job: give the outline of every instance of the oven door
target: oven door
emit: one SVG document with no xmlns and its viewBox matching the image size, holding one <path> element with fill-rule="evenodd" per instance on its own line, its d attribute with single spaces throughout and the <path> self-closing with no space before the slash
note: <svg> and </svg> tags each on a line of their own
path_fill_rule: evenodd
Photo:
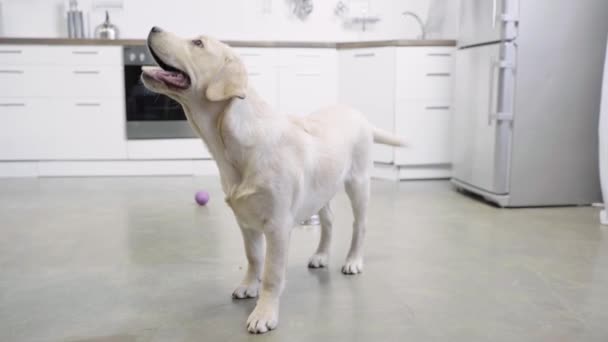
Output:
<svg viewBox="0 0 608 342">
<path fill-rule="evenodd" d="M 167 96 L 158 94 L 150 91 L 143 84 L 140 79 L 141 73 L 141 65 L 125 65 L 124 70 L 125 77 L 126 124 L 127 139 L 145 139 L 190 138 L 196 137 L 196 134 L 190 126 L 186 118 L 181 105 Z"/>
</svg>

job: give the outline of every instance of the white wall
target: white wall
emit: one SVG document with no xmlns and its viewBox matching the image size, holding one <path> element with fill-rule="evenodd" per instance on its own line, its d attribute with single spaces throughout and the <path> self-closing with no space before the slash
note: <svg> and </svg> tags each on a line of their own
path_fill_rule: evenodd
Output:
<svg viewBox="0 0 608 342">
<path fill-rule="evenodd" d="M 303 22 L 289 13 L 289 0 L 173 0 L 169 1 L 135 0 L 122 0 L 123 10 L 111 12 L 112 20 L 121 28 L 121 38 L 144 38 L 152 25 L 157 25 L 182 35 L 193 35 L 204 33 L 223 39 L 242 40 L 282 40 L 329 41 L 374 40 L 404 38 L 415 38 L 420 32 L 412 19 L 405 20 L 401 14 L 405 10 L 411 10 L 426 18 L 430 0 L 344 0 L 345 2 L 370 1 L 371 12 L 379 15 L 382 20 L 364 32 L 357 28 L 346 28 L 340 19 L 333 14 L 337 0 L 314 0 L 314 12 Z M 9 37 L 66 37 L 66 32 L 64 21 L 65 0 L 0 0 L 2 17 L 0 19 L 0 34 Z M 459 0 L 434 0 L 445 2 L 449 13 L 443 38 L 454 38 L 457 33 L 457 14 Z M 100 10 L 92 11 L 92 4 L 97 0 L 79 0 L 80 9 L 90 13 L 91 28 L 101 22 L 103 14 Z"/>
</svg>

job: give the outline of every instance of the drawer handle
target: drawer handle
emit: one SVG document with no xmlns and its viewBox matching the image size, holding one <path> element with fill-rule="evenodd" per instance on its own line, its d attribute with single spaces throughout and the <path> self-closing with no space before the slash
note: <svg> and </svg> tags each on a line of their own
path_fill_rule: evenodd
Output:
<svg viewBox="0 0 608 342">
<path fill-rule="evenodd" d="M 450 106 L 428 106 L 427 105 L 426 110 L 449 110 L 450 108 Z"/>
<path fill-rule="evenodd" d="M 82 102 L 84 103 L 76 103 L 75 105 L 79 107 L 99 107 L 102 105 L 99 103 L 86 103 Z"/>
<path fill-rule="evenodd" d="M 308 54 L 300 54 L 296 55 L 296 57 L 301 58 L 318 58 L 322 57 L 320 55 Z"/>
<path fill-rule="evenodd" d="M 80 50 L 82 51 L 72 51 L 72 54 L 77 55 L 97 55 L 100 53 L 97 51 L 86 51 Z"/>
<path fill-rule="evenodd" d="M 73 73 L 78 75 L 87 74 L 100 74 L 100 71 L 96 70 L 74 70 Z"/>
<path fill-rule="evenodd" d="M 306 77 L 319 76 L 322 74 L 320 73 L 296 73 L 296 76 L 302 77 Z"/>
<path fill-rule="evenodd" d="M 451 76 L 451 73 L 427 73 L 426 76 L 429 77 L 447 77 Z"/>
<path fill-rule="evenodd" d="M 357 53 L 359 54 L 354 54 L 354 57 L 360 58 L 363 57 L 374 57 L 375 55 L 375 53 Z"/>
<path fill-rule="evenodd" d="M 22 52 L 22 50 L 0 50 L 0 54 L 21 54 Z"/>
<path fill-rule="evenodd" d="M 251 53 L 242 53 L 241 56 L 244 57 L 259 57 L 260 55 L 261 54 Z"/>
<path fill-rule="evenodd" d="M 432 57 L 450 57 L 453 55 L 450 53 L 428 53 L 427 56 Z"/>
<path fill-rule="evenodd" d="M 248 76 L 257 76 L 262 75 L 258 72 L 252 72 L 248 73 Z"/>
<path fill-rule="evenodd" d="M 0 70 L 0 74 L 22 74 L 25 72 L 22 70 Z"/>
<path fill-rule="evenodd" d="M 0 103 L 0 107 L 24 107 L 26 106 L 25 103 Z"/>
</svg>

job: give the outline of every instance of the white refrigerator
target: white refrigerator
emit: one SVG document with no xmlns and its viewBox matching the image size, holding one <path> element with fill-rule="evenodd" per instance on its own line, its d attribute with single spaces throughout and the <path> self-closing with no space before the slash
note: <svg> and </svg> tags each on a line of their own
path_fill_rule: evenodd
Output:
<svg viewBox="0 0 608 342">
<path fill-rule="evenodd" d="M 606 35 L 608 34 L 608 0 L 461 0 L 460 34 L 455 63 L 453 129 L 453 184 L 459 189 L 474 193 L 502 207 L 585 205 L 600 200 L 597 133 Z"/>
</svg>

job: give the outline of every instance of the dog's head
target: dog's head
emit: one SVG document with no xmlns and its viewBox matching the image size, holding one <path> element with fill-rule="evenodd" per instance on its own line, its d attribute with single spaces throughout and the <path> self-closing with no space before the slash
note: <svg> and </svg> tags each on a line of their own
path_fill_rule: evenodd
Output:
<svg viewBox="0 0 608 342">
<path fill-rule="evenodd" d="M 147 41 L 148 48 L 159 67 L 143 67 L 142 79 L 144 84 L 150 90 L 167 95 L 181 102 L 189 100 L 205 99 L 211 101 L 223 101 L 234 97 L 245 98 L 247 89 L 247 74 L 244 66 L 240 59 L 230 47 L 219 41 L 206 36 L 202 36 L 192 39 L 184 39 L 155 27 L 150 31 Z"/>
</svg>

